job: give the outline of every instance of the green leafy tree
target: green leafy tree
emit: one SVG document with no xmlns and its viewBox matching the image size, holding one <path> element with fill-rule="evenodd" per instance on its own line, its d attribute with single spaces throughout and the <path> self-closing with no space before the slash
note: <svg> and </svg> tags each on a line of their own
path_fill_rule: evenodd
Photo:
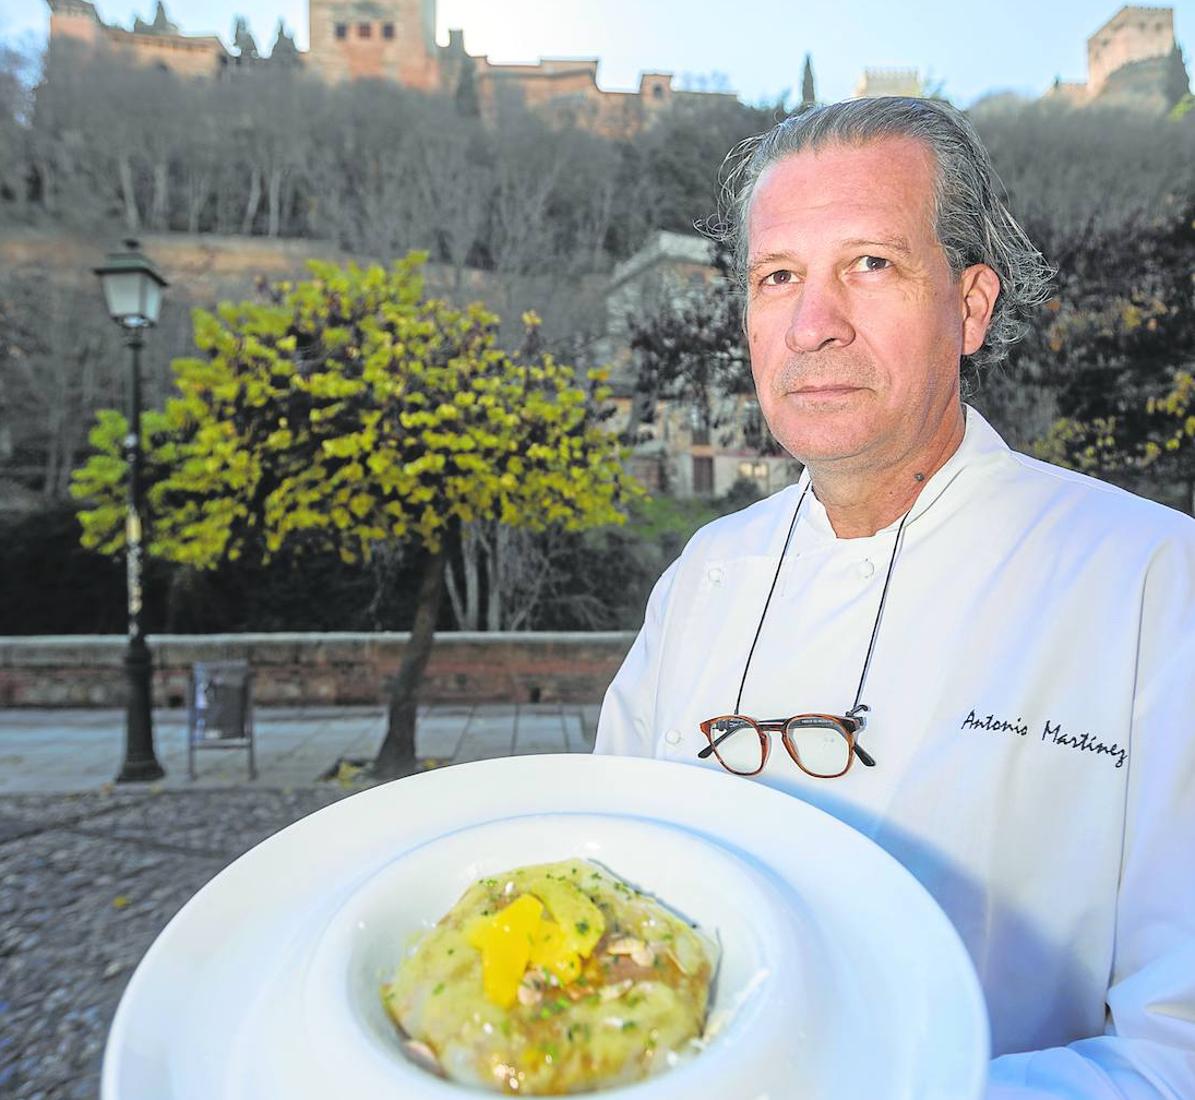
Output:
<svg viewBox="0 0 1195 1100">
<path fill-rule="evenodd" d="M 312 263 L 313 279 L 277 287 L 270 302 L 229 304 L 194 315 L 195 343 L 203 355 L 174 362 L 178 395 L 146 417 L 149 555 L 202 569 L 247 555 L 265 560 L 285 546 L 335 547 L 346 562 L 362 561 L 381 545 L 414 544 L 423 562 L 410 645 L 390 690 L 388 732 L 374 766 L 379 777 L 397 775 L 413 761 L 416 695 L 431 650 L 444 581 L 446 550 L 462 526 L 488 519 L 519 528 L 573 530 L 623 521 L 622 504 L 641 492 L 623 471 L 616 440 L 599 425 L 599 404 L 606 396 L 599 371 L 582 387 L 571 368 L 539 353 L 513 356 L 495 345 L 498 318 L 477 303 L 461 311 L 424 295 L 420 269 L 424 256 L 414 253 L 388 270 Z M 101 412 L 91 437 L 96 452 L 75 474 L 73 493 L 82 500 L 83 544 L 109 554 L 122 550 L 124 464 L 118 445 L 126 427 L 120 413 Z M 523 318 L 532 334 L 539 320 L 530 314 Z"/>
</svg>

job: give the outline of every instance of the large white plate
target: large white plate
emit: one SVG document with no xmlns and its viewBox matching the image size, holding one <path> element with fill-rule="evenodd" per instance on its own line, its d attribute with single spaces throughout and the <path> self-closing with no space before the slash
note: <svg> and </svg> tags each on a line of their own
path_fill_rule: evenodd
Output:
<svg viewBox="0 0 1195 1100">
<path fill-rule="evenodd" d="M 877 846 L 835 819 L 783 793 L 711 770 L 652 760 L 563 755 L 492 760 L 434 771 L 369 790 L 302 820 L 241 857 L 199 892 L 161 933 L 131 979 L 110 1031 L 102 1075 L 102 1100 L 234 1100 L 389 1095 L 432 1100 L 483 1096 L 414 1071 L 387 1051 L 384 1031 L 353 991 L 365 966 L 376 966 L 380 943 L 370 930 L 386 917 L 390 887 L 405 891 L 395 910 L 414 920 L 427 893 L 425 923 L 437 919 L 472 874 L 570 854 L 595 856 L 648 890 L 679 894 L 696 921 L 709 917 L 751 968 L 767 957 L 763 989 L 696 1060 L 643 1084 L 602 1094 L 644 1100 L 675 1100 L 713 1094 L 735 1100 L 978 1100 L 985 1090 L 989 1030 L 980 987 L 964 948 L 945 915 L 913 877 Z"/>
</svg>

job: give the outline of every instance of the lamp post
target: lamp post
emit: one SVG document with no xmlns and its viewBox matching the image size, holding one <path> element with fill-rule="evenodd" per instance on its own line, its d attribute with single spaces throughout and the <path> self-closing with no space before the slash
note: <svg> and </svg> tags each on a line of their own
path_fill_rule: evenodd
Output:
<svg viewBox="0 0 1195 1100">
<path fill-rule="evenodd" d="M 152 721 L 152 661 L 143 630 L 143 512 L 141 488 L 141 423 L 140 360 L 144 330 L 157 324 L 163 289 L 169 284 L 138 249 L 138 241 L 128 238 L 125 251 L 109 254 L 101 267 L 96 268 L 111 317 L 123 330 L 131 354 L 128 429 L 123 445 L 129 474 L 128 506 L 126 524 L 126 562 L 128 621 L 128 644 L 125 660 L 128 688 L 124 760 L 116 779 L 118 783 L 156 780 L 165 774 L 155 755 Z"/>
</svg>

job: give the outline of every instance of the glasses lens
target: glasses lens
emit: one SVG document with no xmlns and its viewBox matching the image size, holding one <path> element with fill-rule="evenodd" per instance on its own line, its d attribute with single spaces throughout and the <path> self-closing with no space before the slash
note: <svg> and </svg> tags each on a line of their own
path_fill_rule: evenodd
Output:
<svg viewBox="0 0 1195 1100">
<path fill-rule="evenodd" d="M 844 730 L 834 722 L 820 718 L 800 717 L 792 720 L 786 728 L 786 734 L 802 766 L 813 775 L 821 777 L 834 777 L 844 772 L 850 762 L 850 744 Z"/>
<path fill-rule="evenodd" d="M 753 774 L 761 768 L 763 763 L 763 749 L 758 730 L 750 720 L 736 716 L 726 716 L 715 721 L 712 725 L 710 734 L 715 753 L 723 765 L 729 770 L 738 774 Z"/>
</svg>

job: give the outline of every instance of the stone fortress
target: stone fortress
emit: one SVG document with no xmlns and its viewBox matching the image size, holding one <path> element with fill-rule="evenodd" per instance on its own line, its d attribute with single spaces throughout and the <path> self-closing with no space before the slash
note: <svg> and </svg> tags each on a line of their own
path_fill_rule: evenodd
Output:
<svg viewBox="0 0 1195 1100">
<path fill-rule="evenodd" d="M 1087 39 L 1087 81 L 1069 83 L 1058 79 L 1047 95 L 1077 107 L 1093 104 L 1127 106 L 1160 112 L 1168 111 L 1188 89 L 1188 77 L 1181 51 L 1175 38 L 1173 8 L 1151 6 L 1124 6 Z"/>
<path fill-rule="evenodd" d="M 160 0 L 152 23 L 137 18 L 131 31 L 102 22 L 91 0 L 48 0 L 51 42 L 69 40 L 92 46 L 107 45 L 146 65 L 156 65 L 185 77 L 211 77 L 245 68 L 300 67 L 330 82 L 362 78 L 386 79 L 420 91 L 468 95 L 484 118 L 491 118 L 507 107 L 525 107 L 552 114 L 559 120 L 612 135 L 634 135 L 675 102 L 733 93 L 685 91 L 676 87 L 671 72 L 643 72 L 635 92 L 606 91 L 598 88 L 598 58 L 543 58 L 532 64 L 501 65 L 467 52 L 463 30 L 451 29 L 446 46 L 436 42 L 436 0 L 308 0 L 309 50 L 300 52 L 280 21 L 269 55 L 262 55 L 242 20 L 237 23 L 231 48 L 215 35 L 187 35 L 169 18 Z M 1186 70 L 1174 33 L 1173 9 L 1166 7 L 1124 6 L 1087 39 L 1088 71 L 1086 82 L 1056 81 L 1046 96 L 1077 107 L 1089 104 L 1130 105 L 1156 111 L 1167 111 L 1186 90 Z M 916 69 L 865 69 L 856 85 L 854 96 L 930 94 Z"/>
<path fill-rule="evenodd" d="M 498 65 L 466 51 L 463 30 L 450 30 L 447 46 L 436 43 L 436 0 L 308 0 L 310 50 L 301 53 L 280 21 L 269 56 L 262 56 L 242 20 L 238 22 L 231 50 L 217 37 L 184 34 L 168 17 L 160 0 L 152 23 L 137 19 L 132 32 L 103 22 L 90 0 L 46 0 L 51 12 L 50 42 L 72 41 L 92 46 L 106 45 L 148 65 L 157 65 L 182 77 L 215 77 L 238 69 L 297 65 L 329 82 L 367 78 L 390 80 L 415 90 L 473 96 L 479 112 L 489 119 L 504 108 L 521 107 L 552 113 L 560 120 L 613 135 L 639 133 L 660 113 L 679 100 L 724 96 L 734 99 L 733 93 L 684 91 L 675 87 L 671 72 L 644 72 L 636 92 L 603 91 L 597 86 L 598 58 L 542 58 L 535 64 Z"/>
</svg>

